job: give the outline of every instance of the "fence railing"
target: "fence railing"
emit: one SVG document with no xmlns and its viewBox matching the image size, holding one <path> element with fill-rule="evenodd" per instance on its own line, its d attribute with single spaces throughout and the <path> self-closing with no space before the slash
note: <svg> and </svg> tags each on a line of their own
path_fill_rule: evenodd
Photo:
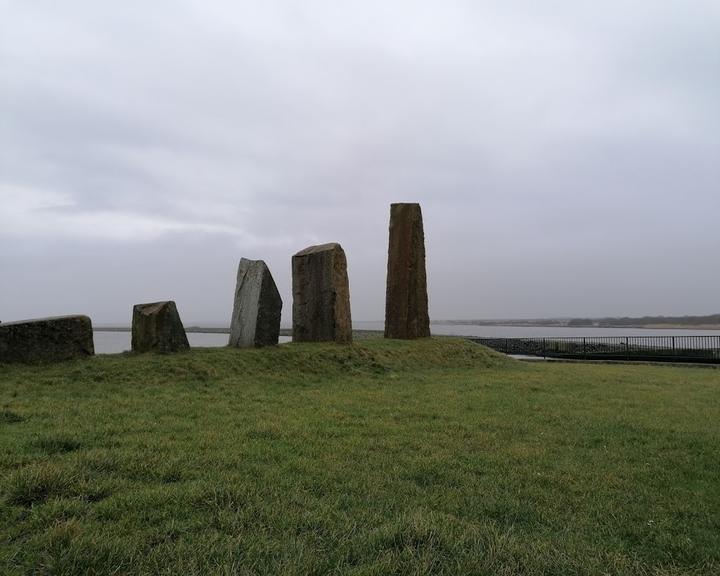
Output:
<svg viewBox="0 0 720 576">
<path fill-rule="evenodd" d="M 537 338 L 471 338 L 472 341 L 506 354 L 573 359 L 657 361 L 686 362 L 720 363 L 720 336 L 619 336 L 617 337 L 559 337 Z"/>
</svg>

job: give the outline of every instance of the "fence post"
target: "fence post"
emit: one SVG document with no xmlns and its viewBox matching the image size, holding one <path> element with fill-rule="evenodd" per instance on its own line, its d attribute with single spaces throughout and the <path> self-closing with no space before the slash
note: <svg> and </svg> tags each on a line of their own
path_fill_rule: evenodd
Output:
<svg viewBox="0 0 720 576">
<path fill-rule="evenodd" d="M 583 357 L 586 361 L 587 359 L 587 352 L 586 343 L 586 339 L 587 338 L 583 337 Z"/>
<path fill-rule="evenodd" d="M 544 337 L 542 340 L 542 349 L 543 359 L 546 359 L 546 340 Z"/>
<path fill-rule="evenodd" d="M 675 336 L 672 336 L 672 347 L 673 357 L 675 354 L 676 349 L 675 342 Z"/>
<path fill-rule="evenodd" d="M 626 355 L 626 359 L 628 360 L 630 359 L 629 348 L 629 337 L 626 336 L 625 341 Z"/>
</svg>

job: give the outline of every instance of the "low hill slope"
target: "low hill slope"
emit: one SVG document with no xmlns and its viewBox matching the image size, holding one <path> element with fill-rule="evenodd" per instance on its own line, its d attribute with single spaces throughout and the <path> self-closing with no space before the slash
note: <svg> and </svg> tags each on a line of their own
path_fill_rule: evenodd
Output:
<svg viewBox="0 0 720 576">
<path fill-rule="evenodd" d="M 126 353 L 122 354 L 100 355 L 93 358 L 51 365 L 21 366 L 0 364 L 0 378 L 20 378 L 41 374 L 43 379 L 63 378 L 70 375 L 83 379 L 100 380 L 113 377 L 124 380 L 140 378 L 156 384 L 166 378 L 195 376 L 203 380 L 210 378 L 222 379 L 245 375 L 260 377 L 283 376 L 321 375 L 332 376 L 354 374 L 377 374 L 411 370 L 510 366 L 513 362 L 506 357 L 485 347 L 457 338 L 433 338 L 413 341 L 374 339 L 362 340 L 351 345 L 338 345 L 333 343 L 289 344 L 263 349 L 197 348 L 185 353 L 166 355 Z"/>
</svg>

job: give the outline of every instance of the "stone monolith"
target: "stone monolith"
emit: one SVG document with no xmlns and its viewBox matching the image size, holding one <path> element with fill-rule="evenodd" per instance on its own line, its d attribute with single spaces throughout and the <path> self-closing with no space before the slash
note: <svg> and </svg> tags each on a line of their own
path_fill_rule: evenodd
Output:
<svg viewBox="0 0 720 576">
<path fill-rule="evenodd" d="M 332 243 L 305 248 L 292 257 L 293 286 L 293 342 L 331 341 L 347 343 L 352 342 L 352 330 L 347 262 L 345 252 L 339 244 Z"/>
<path fill-rule="evenodd" d="M 92 324 L 88 316 L 66 316 L 5 323 L 0 324 L 0 363 L 21 362 L 27 363 L 64 361 L 69 359 L 86 357 L 94 355 L 94 348 Z"/>
<path fill-rule="evenodd" d="M 415 203 L 399 203 L 391 205 L 387 273 L 385 332 L 385 338 L 411 339 L 430 336 L 426 271 L 426 259 L 422 213 L 420 205 Z"/>
<path fill-rule="evenodd" d="M 236 347 L 255 347 L 278 345 L 282 308 L 282 300 L 271 273 L 265 262 L 261 260 L 251 260 L 242 258 L 238 268 L 237 279 L 231 325 L 229 345 Z"/>
<path fill-rule="evenodd" d="M 171 300 L 162 302 L 148 303 L 135 305 L 133 309 L 131 349 L 136 352 L 153 352 L 168 353 L 188 350 L 190 346 L 175 303 Z"/>
</svg>

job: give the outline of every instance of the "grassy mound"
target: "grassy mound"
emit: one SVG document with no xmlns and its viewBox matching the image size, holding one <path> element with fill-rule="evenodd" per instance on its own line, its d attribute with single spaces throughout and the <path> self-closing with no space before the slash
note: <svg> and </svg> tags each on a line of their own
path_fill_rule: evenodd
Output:
<svg viewBox="0 0 720 576">
<path fill-rule="evenodd" d="M 196 361 L 200 364 L 213 362 L 220 369 L 240 369 L 264 372 L 275 372 L 288 370 L 332 374 L 349 369 L 360 372 L 370 372 L 378 370 L 402 370 L 420 368 L 445 368 L 477 366 L 496 366 L 509 363 L 505 356 L 461 338 L 442 337 L 414 340 L 361 339 L 350 345 L 340 345 L 332 343 L 290 343 L 275 347 L 254 349 L 216 348 L 194 348 L 191 352 L 172 355 L 140 354 L 129 353 L 104 355 L 81 361 L 61 363 L 61 372 L 69 364 L 86 364 L 95 368 L 124 364 L 130 368 L 139 363 L 155 368 L 169 363 L 175 365 Z M 52 365 L 46 365 L 42 369 L 52 371 Z M 6 370 L 14 366 L 4 365 Z"/>
<path fill-rule="evenodd" d="M 182 354 L 166 355 L 129 353 L 97 356 L 93 358 L 50 365 L 21 366 L 0 364 L 0 379 L 50 383 L 75 381 L 82 387 L 91 382 L 107 382 L 120 383 L 141 382 L 145 385 L 168 383 L 219 382 L 235 382 L 239 384 L 248 379 L 271 381 L 297 382 L 352 375 L 383 375 L 418 370 L 453 370 L 469 368 L 497 368 L 514 364 L 508 357 L 462 339 L 440 338 L 414 341 L 386 340 L 382 339 L 364 340 L 349 346 L 331 343 L 309 344 L 286 344 L 278 347 L 258 349 L 198 348 Z"/>
</svg>

